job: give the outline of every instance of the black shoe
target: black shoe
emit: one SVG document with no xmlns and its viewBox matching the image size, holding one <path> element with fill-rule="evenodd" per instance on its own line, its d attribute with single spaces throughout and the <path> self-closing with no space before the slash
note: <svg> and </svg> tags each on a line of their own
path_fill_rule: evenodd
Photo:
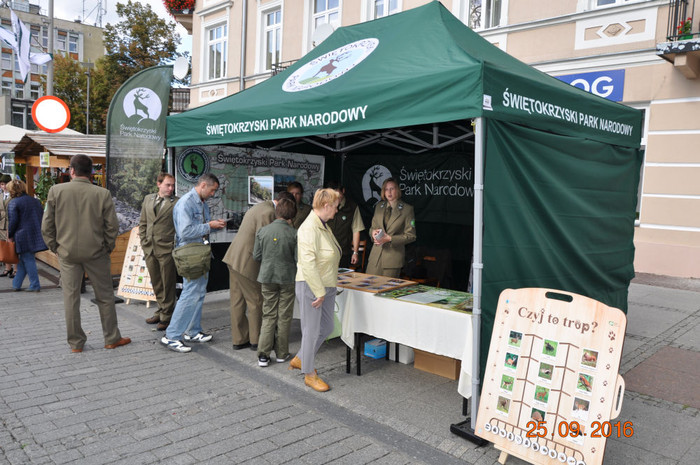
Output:
<svg viewBox="0 0 700 465">
<path fill-rule="evenodd" d="M 270 359 L 268 356 L 264 355 L 259 355 L 258 360 L 258 365 L 261 367 L 266 367 L 269 365 Z"/>
<path fill-rule="evenodd" d="M 6 270 L 8 269 L 4 270 L 1 274 L 0 272 L 0 277 L 4 277 L 9 275 L 11 272 L 11 270 Z"/>
<path fill-rule="evenodd" d="M 251 346 L 252 345 L 248 342 L 241 344 L 233 344 L 232 346 L 234 350 L 240 350 Z"/>
<path fill-rule="evenodd" d="M 250 347 L 251 350 L 256 351 L 257 351 L 258 347 L 258 344 L 251 344 Z"/>
</svg>

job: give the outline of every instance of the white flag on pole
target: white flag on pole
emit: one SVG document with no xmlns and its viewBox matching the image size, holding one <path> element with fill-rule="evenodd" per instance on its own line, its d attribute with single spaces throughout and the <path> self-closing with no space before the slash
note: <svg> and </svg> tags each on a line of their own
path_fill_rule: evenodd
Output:
<svg viewBox="0 0 700 465">
<path fill-rule="evenodd" d="M 16 50 L 19 64 L 20 74 L 25 83 L 31 68 L 30 59 L 30 31 L 22 21 L 16 16 L 15 12 L 11 10 L 11 20 L 17 46 Z"/>
<path fill-rule="evenodd" d="M 31 68 L 31 64 L 42 65 L 52 60 L 52 55 L 47 53 L 31 53 L 30 48 L 30 32 L 24 23 L 15 14 L 11 9 L 11 18 L 13 31 L 0 27 L 0 39 L 4 40 L 10 47 L 14 49 L 19 61 L 20 74 L 25 83 Z"/>
</svg>

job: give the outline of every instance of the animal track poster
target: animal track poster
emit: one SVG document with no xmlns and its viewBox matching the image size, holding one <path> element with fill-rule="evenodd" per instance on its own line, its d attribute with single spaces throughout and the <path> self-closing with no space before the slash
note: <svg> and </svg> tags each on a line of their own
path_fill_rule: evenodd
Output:
<svg viewBox="0 0 700 465">
<path fill-rule="evenodd" d="M 527 288 L 518 290 L 506 289 L 500 295 L 490 346 L 475 431 L 477 435 L 493 443 L 497 449 L 534 464 L 601 465 L 603 461 L 607 437 L 631 437 L 635 427 L 629 422 L 612 421 L 621 410 L 624 381 L 618 373 L 626 325 L 626 317 L 623 312 L 581 295 L 549 289 Z"/>
<path fill-rule="evenodd" d="M 140 243 L 139 232 L 138 227 L 134 227 L 131 231 L 118 288 L 117 295 L 124 298 L 145 301 L 149 302 L 157 300 L 153 288 Z"/>
</svg>

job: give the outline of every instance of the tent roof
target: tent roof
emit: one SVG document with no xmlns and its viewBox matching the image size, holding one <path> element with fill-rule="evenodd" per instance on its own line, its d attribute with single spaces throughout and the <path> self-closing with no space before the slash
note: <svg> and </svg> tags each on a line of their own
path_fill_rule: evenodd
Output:
<svg viewBox="0 0 700 465">
<path fill-rule="evenodd" d="M 42 131 L 33 131 L 7 124 L 3 125 L 0 125 L 0 142 L 10 144 L 19 142 L 25 134 L 49 134 Z M 80 135 L 81 133 L 68 128 L 66 128 L 58 134 L 65 135 Z"/>
<path fill-rule="evenodd" d="M 30 132 L 23 137 L 20 142 L 15 145 L 14 152 L 18 155 L 25 156 L 38 155 L 39 152 L 49 152 L 55 156 L 71 156 L 80 153 L 92 157 L 94 162 L 98 158 L 105 158 L 106 135 L 70 135 Z"/>
<path fill-rule="evenodd" d="M 457 121 L 481 116 L 519 123 L 556 133 L 582 136 L 603 142 L 638 148 L 641 137 L 641 112 L 583 91 L 545 74 L 519 61 L 494 46 L 460 22 L 440 2 L 432 2 L 418 8 L 372 21 L 338 29 L 326 40 L 284 72 L 242 92 L 201 107 L 167 118 L 167 146 L 210 145 L 306 137 Z"/>
</svg>

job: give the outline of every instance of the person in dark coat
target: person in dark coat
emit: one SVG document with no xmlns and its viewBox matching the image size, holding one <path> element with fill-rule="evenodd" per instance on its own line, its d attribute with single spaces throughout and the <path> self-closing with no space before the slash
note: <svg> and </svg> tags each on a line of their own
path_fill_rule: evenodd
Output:
<svg viewBox="0 0 700 465">
<path fill-rule="evenodd" d="M 40 286 L 34 253 L 48 249 L 41 235 L 41 226 L 43 211 L 41 203 L 38 199 L 29 196 L 26 192 L 26 184 L 20 180 L 13 180 L 8 185 L 11 199 L 8 206 L 8 237 L 14 241 L 19 260 L 16 273 L 12 283 L 14 291 L 22 291 L 21 287 L 26 276 L 29 276 L 29 287 L 26 291 L 35 292 L 40 292 Z"/>
</svg>

